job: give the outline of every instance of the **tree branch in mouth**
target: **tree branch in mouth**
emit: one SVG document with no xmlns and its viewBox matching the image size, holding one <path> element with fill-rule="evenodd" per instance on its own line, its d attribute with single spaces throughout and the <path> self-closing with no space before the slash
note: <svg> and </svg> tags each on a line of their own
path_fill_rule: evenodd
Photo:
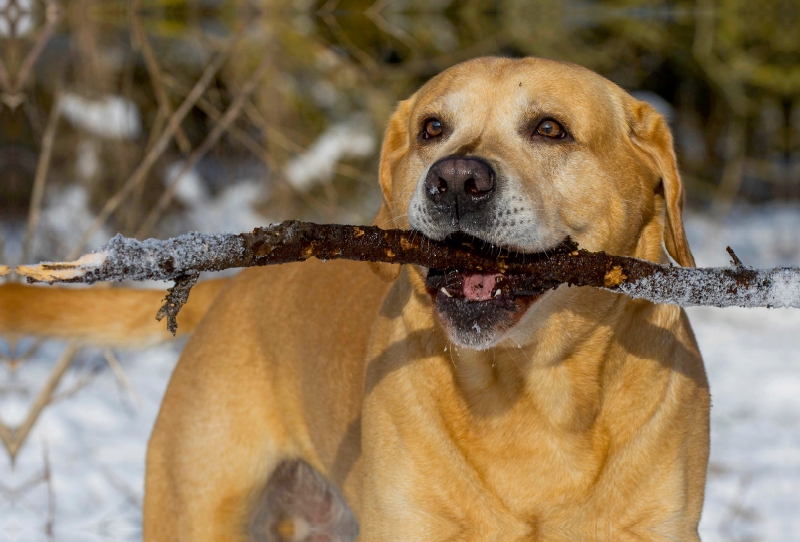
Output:
<svg viewBox="0 0 800 542">
<path fill-rule="evenodd" d="M 303 261 L 312 257 L 323 260 L 340 259 L 417 265 L 429 268 L 428 287 L 444 288 L 448 270 L 503 275 L 497 283 L 504 297 L 539 295 L 562 284 L 597 287 L 658 303 L 668 303 L 684 306 L 800 307 L 800 269 L 787 267 L 759 270 L 746 268 L 737 259 L 732 267 L 695 269 L 664 265 L 638 259 L 582 250 L 569 239 L 545 253 L 522 254 L 484 245 L 479 239 L 455 238 L 440 242 L 429 240 L 418 232 L 405 230 L 384 230 L 374 226 L 328 225 L 296 221 L 287 221 L 247 233 L 210 235 L 193 232 L 172 239 L 140 241 L 117 235 L 104 247 L 73 262 L 46 263 L 17 267 L 16 272 L 31 282 L 60 282 L 87 283 L 128 280 L 164 280 L 177 282 L 158 315 L 167 317 L 169 330 L 174 334 L 177 328 L 176 315 L 186 300 L 199 272 Z"/>
</svg>

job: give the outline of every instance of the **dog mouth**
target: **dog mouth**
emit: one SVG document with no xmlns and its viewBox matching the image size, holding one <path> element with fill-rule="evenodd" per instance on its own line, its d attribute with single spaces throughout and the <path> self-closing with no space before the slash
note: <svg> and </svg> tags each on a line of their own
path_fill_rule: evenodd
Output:
<svg viewBox="0 0 800 542">
<path fill-rule="evenodd" d="M 499 273 L 487 273 L 471 270 L 462 271 L 453 269 L 446 270 L 430 269 L 426 279 L 426 288 L 434 306 L 434 312 L 447 331 L 452 341 L 462 346 L 478 349 L 484 349 L 492 346 L 509 330 L 515 325 L 535 302 L 540 298 L 544 291 L 532 292 L 528 295 L 520 295 L 512 289 L 516 276 Z"/>
<path fill-rule="evenodd" d="M 469 269 L 440 269 L 430 268 L 425 281 L 427 292 L 433 303 L 435 313 L 453 341 L 462 346 L 479 349 L 490 348 L 501 338 L 506 331 L 510 330 L 541 297 L 548 288 L 526 290 L 520 287 L 524 275 L 509 274 Z M 459 242 L 464 243 L 464 239 L 459 238 Z M 478 239 L 476 244 L 484 242 Z"/>
</svg>

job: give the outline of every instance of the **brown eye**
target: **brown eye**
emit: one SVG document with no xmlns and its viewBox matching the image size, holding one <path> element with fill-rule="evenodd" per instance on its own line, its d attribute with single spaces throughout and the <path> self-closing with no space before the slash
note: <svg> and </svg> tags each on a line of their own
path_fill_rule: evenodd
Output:
<svg viewBox="0 0 800 542">
<path fill-rule="evenodd" d="M 436 119 L 431 119 L 426 121 L 423 134 L 423 138 L 426 139 L 434 138 L 440 136 L 443 132 L 443 128 L 441 123 Z"/>
<path fill-rule="evenodd" d="M 553 120 L 548 119 L 541 122 L 537 127 L 534 134 L 556 139 L 564 137 L 566 133 L 560 124 Z"/>
</svg>

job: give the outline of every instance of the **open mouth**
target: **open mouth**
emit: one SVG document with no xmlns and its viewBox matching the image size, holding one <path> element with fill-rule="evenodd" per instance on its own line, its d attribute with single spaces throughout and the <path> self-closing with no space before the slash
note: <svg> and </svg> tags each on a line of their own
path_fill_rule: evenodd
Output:
<svg viewBox="0 0 800 542">
<path fill-rule="evenodd" d="M 525 295 L 511 292 L 515 276 L 507 276 L 501 273 L 483 273 L 476 271 L 442 270 L 430 269 L 426 281 L 427 290 L 434 304 L 435 313 L 449 333 L 451 340 L 463 346 L 480 349 L 489 347 L 496 343 L 506 331 L 512 328 L 541 296 L 545 289 Z"/>
<path fill-rule="evenodd" d="M 452 340 L 464 346 L 475 348 L 488 348 L 497 342 L 505 332 L 515 325 L 533 304 L 540 298 L 547 288 L 533 289 L 524 289 L 519 286 L 523 283 L 523 276 L 496 272 L 488 272 L 476 270 L 442 269 L 429 269 L 426 279 L 426 289 L 433 302 L 436 314 L 447 329 Z M 476 239 L 475 244 L 485 242 Z"/>
</svg>

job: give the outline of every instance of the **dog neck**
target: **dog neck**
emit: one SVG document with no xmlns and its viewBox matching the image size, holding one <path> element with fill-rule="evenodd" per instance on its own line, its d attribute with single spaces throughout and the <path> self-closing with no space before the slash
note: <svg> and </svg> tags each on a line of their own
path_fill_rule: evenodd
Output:
<svg viewBox="0 0 800 542">
<path fill-rule="evenodd" d="M 430 357 L 448 370 L 444 372 L 430 372 L 431 376 L 442 380 L 436 386 L 451 386 L 472 414 L 480 417 L 494 415 L 500 410 L 513 408 L 520 401 L 535 403 L 537 411 L 556 421 L 572 424 L 588 423 L 602 393 L 602 382 L 598 377 L 604 370 L 608 351 L 611 347 L 618 322 L 632 301 L 625 296 L 588 288 L 562 287 L 543 296 L 499 343 L 485 350 L 475 350 L 455 345 L 450 341 L 434 313 L 430 299 L 415 287 L 413 273 L 405 272 L 398 280 L 395 291 L 407 299 L 404 308 L 396 323 L 410 336 L 416 337 L 420 348 Z"/>
</svg>

